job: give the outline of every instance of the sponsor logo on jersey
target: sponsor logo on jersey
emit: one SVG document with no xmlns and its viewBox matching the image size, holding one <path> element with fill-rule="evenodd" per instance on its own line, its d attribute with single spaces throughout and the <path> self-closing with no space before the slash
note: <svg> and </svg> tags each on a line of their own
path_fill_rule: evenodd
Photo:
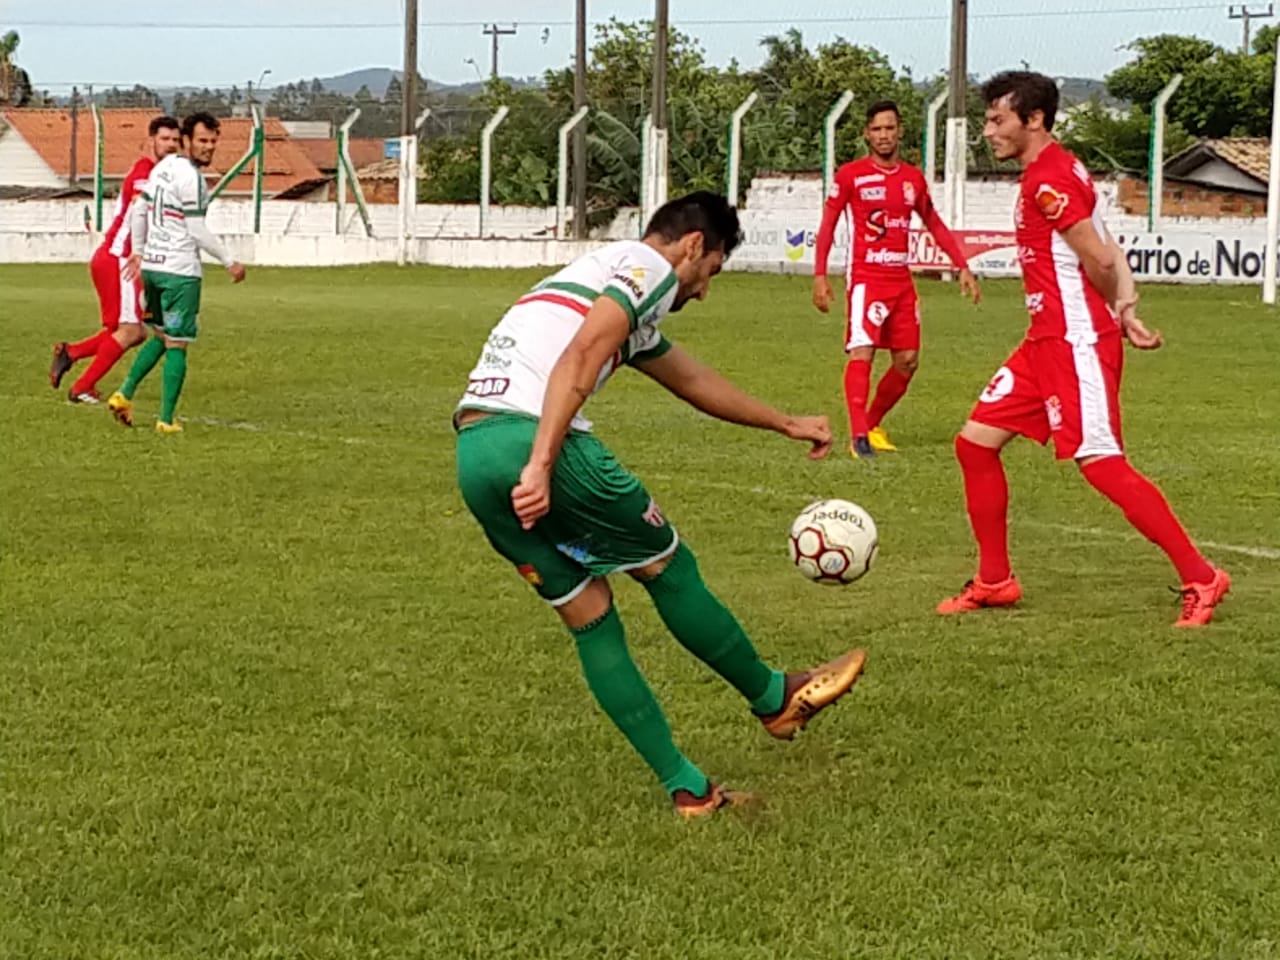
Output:
<svg viewBox="0 0 1280 960">
<path fill-rule="evenodd" d="M 886 236 L 887 232 L 885 221 L 885 212 L 882 208 L 870 211 L 865 222 L 864 239 L 873 242 L 881 240 Z"/>
<path fill-rule="evenodd" d="M 884 302 L 876 301 L 867 306 L 867 319 L 874 325 L 878 327 L 883 325 L 889 314 L 889 308 Z"/>
<path fill-rule="evenodd" d="M 1045 402 L 1045 408 L 1047 417 L 1051 431 L 1056 431 L 1060 429 L 1063 423 L 1062 406 L 1060 399 L 1057 395 L 1051 395 Z"/>
<path fill-rule="evenodd" d="M 806 230 L 802 229 L 796 232 L 785 230 L 785 243 L 784 252 L 786 257 L 793 262 L 797 262 L 803 258 L 806 242 Z"/>
<path fill-rule="evenodd" d="M 529 564 L 517 565 L 517 570 L 520 576 L 527 582 L 535 587 L 543 585 L 543 579 L 535 567 Z"/>
<path fill-rule="evenodd" d="M 1041 184 L 1035 191 L 1035 203 L 1047 220 L 1058 220 L 1068 205 L 1069 200 L 1068 196 L 1056 190 L 1047 184 Z"/>
<path fill-rule="evenodd" d="M 656 501 L 651 498 L 647 508 L 642 515 L 642 519 L 651 526 L 661 528 L 667 524 Z"/>
<path fill-rule="evenodd" d="M 506 393 L 510 385 L 510 378 L 500 377 L 491 377 L 489 378 L 478 378 L 469 380 L 467 388 L 465 392 L 470 395 L 478 397 L 487 397 L 500 396 Z"/>
<path fill-rule="evenodd" d="M 621 273 L 615 273 L 610 282 L 616 283 L 628 289 L 637 300 L 642 300 L 644 297 L 644 288 L 633 276 Z"/>
<path fill-rule="evenodd" d="M 1006 397 L 1013 391 L 1015 379 L 1013 373 L 1006 367 L 1001 366 L 997 371 L 980 395 L 980 401 L 986 403 L 996 402 Z"/>
<path fill-rule="evenodd" d="M 837 199 L 841 191 L 841 186 L 837 179 L 833 179 L 827 193 L 828 198 L 833 199 Z"/>
<path fill-rule="evenodd" d="M 859 187 L 865 184 L 872 183 L 882 183 L 886 180 L 884 174 L 880 173 L 873 173 L 856 177 L 854 181 L 854 186 Z"/>
<path fill-rule="evenodd" d="M 1044 292 L 1032 292 L 1025 295 L 1025 306 L 1029 313 L 1033 316 L 1040 313 L 1044 308 Z"/>
<path fill-rule="evenodd" d="M 914 185 L 909 181 L 904 181 L 902 187 L 903 197 L 906 204 L 910 207 L 914 207 L 916 203 L 916 194 Z"/>
<path fill-rule="evenodd" d="M 860 189 L 860 196 L 863 201 L 885 201 L 887 198 L 887 187 L 883 185 L 872 187 L 865 187 Z"/>
<path fill-rule="evenodd" d="M 487 339 L 487 345 L 494 350 L 504 350 L 512 348 L 516 345 L 517 341 L 512 337 L 496 333 L 494 333 Z"/>
<path fill-rule="evenodd" d="M 643 281 L 645 278 L 647 272 L 645 268 L 637 266 L 631 269 L 631 274 L 636 280 Z"/>
<path fill-rule="evenodd" d="M 908 252 L 882 249 L 867 251 L 863 259 L 865 263 L 896 266 L 908 264 Z"/>
</svg>

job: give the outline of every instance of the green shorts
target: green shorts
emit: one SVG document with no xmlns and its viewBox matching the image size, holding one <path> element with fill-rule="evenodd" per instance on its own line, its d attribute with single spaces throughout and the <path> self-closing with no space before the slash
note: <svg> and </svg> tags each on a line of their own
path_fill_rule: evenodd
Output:
<svg viewBox="0 0 1280 960">
<path fill-rule="evenodd" d="M 200 305 L 202 278 L 177 275 L 144 270 L 142 274 L 148 325 L 162 332 L 168 338 L 180 341 L 194 341 L 198 333 L 198 317 Z"/>
<path fill-rule="evenodd" d="M 457 477 L 464 500 L 496 550 L 517 567 L 518 573 L 555 607 L 575 598 L 593 578 L 641 567 L 672 554 L 678 546 L 678 536 L 638 479 L 619 463 L 600 440 L 590 434 L 570 431 L 553 471 L 550 512 L 530 530 L 523 530 L 512 508 L 511 494 L 530 455 L 538 421 L 520 415 L 496 414 L 464 426 L 457 436 Z"/>
</svg>

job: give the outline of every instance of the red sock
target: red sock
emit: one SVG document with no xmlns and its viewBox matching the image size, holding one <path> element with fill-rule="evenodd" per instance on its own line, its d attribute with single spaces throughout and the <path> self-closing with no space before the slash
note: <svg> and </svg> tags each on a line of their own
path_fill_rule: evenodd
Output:
<svg viewBox="0 0 1280 960">
<path fill-rule="evenodd" d="M 1161 548 L 1168 556 L 1184 583 L 1208 583 L 1214 578 L 1213 568 L 1193 544 L 1158 487 L 1140 473 L 1122 456 L 1111 456 L 1090 463 L 1080 469 L 1086 481 L 1121 509 L 1128 520 L 1138 531 Z"/>
<path fill-rule="evenodd" d="M 1011 576 L 1007 537 L 1008 486 L 999 450 L 978 445 L 958 435 L 955 444 L 956 455 L 963 473 L 967 509 L 979 551 L 979 579 L 988 584 L 1000 583 Z"/>
<path fill-rule="evenodd" d="M 875 396 L 868 413 L 868 426 L 873 429 L 879 426 L 883 418 L 901 399 L 907 391 L 912 375 L 900 372 L 896 367 L 890 366 L 880 380 L 876 390 Z"/>
<path fill-rule="evenodd" d="M 853 437 L 864 436 L 868 433 L 867 400 L 870 385 L 871 361 L 867 360 L 850 359 L 847 364 L 844 376 L 844 388 L 851 433 Z"/>
<path fill-rule="evenodd" d="M 108 330 L 102 329 L 90 337 L 67 345 L 68 354 L 73 361 L 78 361 L 95 354 L 101 338 L 105 337 L 110 338 L 112 334 Z"/>
<path fill-rule="evenodd" d="M 94 359 L 87 369 L 72 386 L 70 392 L 76 395 L 93 390 L 101 378 L 106 375 L 123 354 L 124 349 L 113 336 L 109 334 L 101 338 Z"/>
</svg>

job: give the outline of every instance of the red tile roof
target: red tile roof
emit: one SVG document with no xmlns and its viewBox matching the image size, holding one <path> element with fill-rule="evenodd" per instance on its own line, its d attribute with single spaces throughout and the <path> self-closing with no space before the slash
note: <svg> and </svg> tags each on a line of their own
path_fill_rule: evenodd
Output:
<svg viewBox="0 0 1280 960">
<path fill-rule="evenodd" d="M 71 116 L 69 111 L 53 109 L 5 109 L 2 118 L 34 149 L 58 177 L 70 177 Z M 287 132 L 279 119 L 267 118 L 265 124 L 266 139 L 264 173 L 264 194 L 268 197 L 298 188 L 309 182 L 320 183 L 327 179 Z M 122 178 L 140 153 L 147 138 L 147 126 L 158 111 L 119 109 L 102 110 L 104 130 L 104 175 L 108 178 Z M 216 154 L 208 172 L 210 183 L 215 182 L 237 162 L 250 146 L 252 135 L 252 121 L 248 118 L 220 118 L 221 134 Z M 94 168 L 93 117 L 88 110 L 79 112 L 77 124 L 77 173 L 82 178 L 91 176 Z M 227 189 L 233 193 L 249 194 L 252 190 L 252 166 L 245 173 L 237 177 Z"/>
<path fill-rule="evenodd" d="M 314 139 L 300 138 L 293 141 L 307 156 L 318 169 L 325 173 L 335 172 L 337 168 L 337 139 Z M 349 141 L 349 148 L 353 166 L 357 170 L 384 158 L 384 140 L 377 138 L 354 138 Z"/>
</svg>

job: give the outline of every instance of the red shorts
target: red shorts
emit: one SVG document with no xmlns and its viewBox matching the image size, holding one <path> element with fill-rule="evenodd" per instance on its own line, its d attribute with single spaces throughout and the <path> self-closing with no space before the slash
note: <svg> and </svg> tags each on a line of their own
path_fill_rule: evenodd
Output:
<svg viewBox="0 0 1280 960">
<path fill-rule="evenodd" d="M 1058 460 L 1123 454 L 1119 398 L 1124 352 L 1124 338 L 1118 333 L 1104 335 L 1095 344 L 1074 344 L 1059 338 L 1024 340 L 986 386 L 970 416 L 973 421 L 1020 434 L 1044 445 L 1052 437 Z"/>
<path fill-rule="evenodd" d="M 124 280 L 121 273 L 125 263 L 124 259 L 114 256 L 107 250 L 101 248 L 91 257 L 90 272 L 100 302 L 102 326 L 111 331 L 115 331 L 120 323 L 142 323 L 145 313 L 142 297 L 142 285 L 140 276 L 131 281 Z"/>
<path fill-rule="evenodd" d="M 920 346 L 920 319 L 919 302 L 914 285 L 909 278 L 905 281 L 874 281 L 851 284 L 848 291 L 848 318 L 845 349 L 849 351 L 859 347 L 871 347 L 894 350 L 918 350 Z"/>
</svg>

